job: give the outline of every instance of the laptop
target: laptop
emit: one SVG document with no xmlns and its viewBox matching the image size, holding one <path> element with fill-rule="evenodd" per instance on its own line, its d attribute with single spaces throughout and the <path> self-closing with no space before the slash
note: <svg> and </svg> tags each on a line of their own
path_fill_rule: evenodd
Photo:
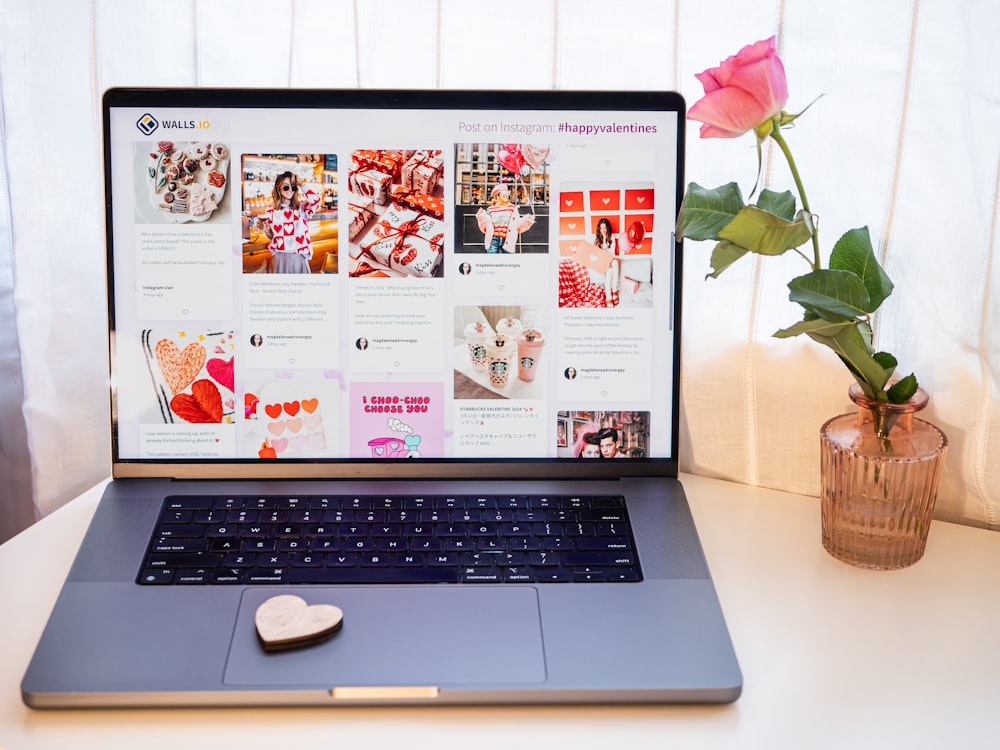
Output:
<svg viewBox="0 0 1000 750">
<path fill-rule="evenodd" d="M 613 92 L 158 89 L 107 90 L 103 102 L 110 343 L 113 480 L 108 485 L 23 679 L 22 698 L 31 707 L 731 702 L 741 694 L 741 673 L 678 474 L 681 247 L 672 232 L 682 187 L 685 106 L 676 92 Z"/>
</svg>

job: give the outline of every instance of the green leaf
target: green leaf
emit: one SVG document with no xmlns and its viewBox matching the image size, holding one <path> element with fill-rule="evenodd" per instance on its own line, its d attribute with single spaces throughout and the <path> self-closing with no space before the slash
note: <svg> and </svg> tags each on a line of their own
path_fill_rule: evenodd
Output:
<svg viewBox="0 0 1000 750">
<path fill-rule="evenodd" d="M 894 371 L 898 363 L 895 357 L 891 354 L 887 352 L 879 352 L 873 355 L 873 357 L 882 367 L 890 372 Z"/>
<path fill-rule="evenodd" d="M 732 182 L 714 189 L 706 189 L 693 182 L 689 186 L 682 202 L 676 229 L 676 237 L 695 240 L 720 239 L 719 232 L 728 225 L 744 206 L 742 195 L 737 184 Z"/>
<path fill-rule="evenodd" d="M 904 403 L 917 393 L 918 383 L 913 373 L 900 380 L 888 389 L 887 394 L 890 403 L 899 404 Z"/>
<path fill-rule="evenodd" d="M 855 325 L 849 325 L 840 329 L 835 335 L 829 336 L 813 332 L 807 333 L 811 338 L 835 351 L 855 377 L 869 398 L 880 400 L 878 395 L 883 389 L 888 378 L 883 367 L 873 357 L 870 351 L 870 327 L 862 320 Z"/>
<path fill-rule="evenodd" d="M 794 195 L 789 191 L 779 193 L 767 189 L 763 189 L 756 205 L 761 209 L 777 216 L 790 222 L 794 220 L 795 216 L 795 208 L 796 204 Z"/>
<path fill-rule="evenodd" d="M 714 248 L 711 258 L 712 273 L 706 275 L 706 278 L 716 278 L 727 268 L 742 257 L 749 251 L 745 248 L 739 246 L 727 241 L 722 241 Z"/>
<path fill-rule="evenodd" d="M 779 255 L 808 241 L 811 235 L 805 220 L 789 221 L 755 206 L 745 206 L 718 234 L 719 238 L 727 240 L 758 254 L 773 256 Z"/>
<path fill-rule="evenodd" d="M 776 338 L 789 338 L 803 334 L 815 334 L 823 336 L 832 337 L 838 334 L 841 329 L 855 325 L 855 321 L 851 320 L 836 322 L 830 322 L 820 318 L 801 321 L 787 328 L 779 330 L 772 335 Z"/>
<path fill-rule="evenodd" d="M 848 271 L 861 278 L 870 299 L 866 312 L 874 312 L 891 293 L 894 285 L 879 264 L 872 247 L 867 226 L 859 229 L 853 229 L 844 234 L 838 241 L 832 251 L 829 264 L 830 269 Z"/>
<path fill-rule="evenodd" d="M 860 278 L 849 271 L 821 269 L 793 279 L 788 285 L 790 292 L 789 299 L 812 311 L 825 320 L 835 322 L 864 315 L 868 311 L 869 301 L 867 292 Z"/>
</svg>

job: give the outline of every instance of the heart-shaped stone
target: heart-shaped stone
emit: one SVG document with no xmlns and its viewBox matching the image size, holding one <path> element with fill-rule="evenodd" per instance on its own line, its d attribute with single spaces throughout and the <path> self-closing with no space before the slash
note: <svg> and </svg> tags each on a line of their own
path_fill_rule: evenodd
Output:
<svg viewBox="0 0 1000 750">
<path fill-rule="evenodd" d="M 333 635 L 342 625 L 344 615 L 342 610 L 334 605 L 322 604 L 309 605 L 304 599 L 296 595 L 284 594 L 268 599 L 258 607 L 255 616 L 255 623 L 258 635 L 265 651 L 275 651 L 315 644 Z"/>
</svg>

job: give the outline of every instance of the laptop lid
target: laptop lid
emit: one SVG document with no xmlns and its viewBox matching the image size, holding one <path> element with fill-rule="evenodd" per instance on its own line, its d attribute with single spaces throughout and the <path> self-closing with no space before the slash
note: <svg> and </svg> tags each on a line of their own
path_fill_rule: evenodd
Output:
<svg viewBox="0 0 1000 750">
<path fill-rule="evenodd" d="M 590 92 L 154 89 L 111 89 L 103 98 L 112 369 L 113 467 L 115 476 L 228 477 L 382 477 L 390 468 L 393 477 L 605 477 L 677 474 L 680 256 L 672 231 L 682 189 L 684 104 L 679 94 L 664 92 Z"/>
</svg>

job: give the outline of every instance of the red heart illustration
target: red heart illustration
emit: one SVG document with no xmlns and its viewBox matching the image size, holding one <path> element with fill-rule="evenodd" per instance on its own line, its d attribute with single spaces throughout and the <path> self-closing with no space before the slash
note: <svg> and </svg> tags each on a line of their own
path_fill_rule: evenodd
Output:
<svg viewBox="0 0 1000 750">
<path fill-rule="evenodd" d="M 284 212 L 284 216 L 287 221 L 291 221 L 293 217 L 293 212 L 289 210 L 285 210 Z"/>
<path fill-rule="evenodd" d="M 295 241 L 300 245 L 304 244 L 305 242 L 305 235 L 299 235 L 295 237 Z"/>
<path fill-rule="evenodd" d="M 289 415 L 293 417 L 299 412 L 300 408 L 300 402 L 298 400 L 290 402 L 284 402 L 284 409 Z"/>
<path fill-rule="evenodd" d="M 268 416 L 273 419 L 277 419 L 281 414 L 282 408 L 281 404 L 269 404 L 265 406 L 265 411 Z"/>
<path fill-rule="evenodd" d="M 222 417 L 222 400 L 218 388 L 210 381 L 205 379 L 193 382 L 191 395 L 182 393 L 175 396 L 170 403 L 171 408 L 178 417 L 190 423 L 221 423 Z"/>
<path fill-rule="evenodd" d="M 234 359 L 224 360 L 217 358 L 213 358 L 207 361 L 206 368 L 210 376 L 220 384 L 234 392 Z"/>
</svg>

